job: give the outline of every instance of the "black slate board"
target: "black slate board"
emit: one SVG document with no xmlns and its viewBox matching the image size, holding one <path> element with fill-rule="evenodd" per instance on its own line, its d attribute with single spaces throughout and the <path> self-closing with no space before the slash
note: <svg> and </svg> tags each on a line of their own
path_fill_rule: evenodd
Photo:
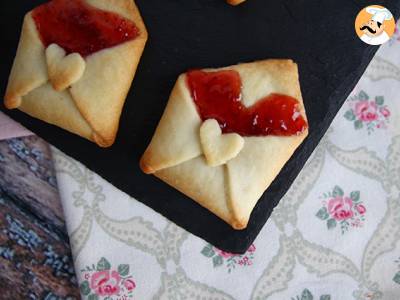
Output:
<svg viewBox="0 0 400 300">
<path fill-rule="evenodd" d="M 245 251 L 255 238 L 278 202 L 285 193 L 323 135 L 337 112 L 372 58 L 378 47 L 366 45 L 357 38 L 354 29 L 354 19 L 361 8 L 373 4 L 380 4 L 388 8 L 397 17 L 400 11 L 400 0 L 383 1 L 315 0 L 249 0 L 239 7 L 231 7 L 222 0 L 136 0 L 147 26 L 150 37 L 123 112 L 117 140 L 112 148 L 102 149 L 87 141 L 60 129 L 29 117 L 21 112 L 1 109 L 52 144 L 78 160 L 116 186 L 184 228 L 224 250 L 239 253 Z M 301 86 L 310 126 L 309 136 L 265 193 L 253 211 L 247 230 L 236 231 L 208 211 L 153 176 L 144 175 L 139 169 L 138 162 L 152 135 L 165 106 L 171 89 L 178 75 L 190 68 L 216 67 L 267 58 L 291 58 L 299 64 Z M 12 63 L 24 14 L 37 5 L 46 1 L 2 1 L 0 5 L 1 50 L 0 93 L 4 95 L 8 76 Z"/>
</svg>

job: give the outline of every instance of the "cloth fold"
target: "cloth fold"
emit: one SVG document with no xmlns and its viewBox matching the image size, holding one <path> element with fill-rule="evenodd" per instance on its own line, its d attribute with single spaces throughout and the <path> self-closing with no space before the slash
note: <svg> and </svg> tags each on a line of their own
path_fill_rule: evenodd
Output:
<svg viewBox="0 0 400 300">
<path fill-rule="evenodd" d="M 18 123 L 14 121 L 0 111 L 0 140 L 4 140 L 6 139 L 25 136 L 32 135 L 33 133 L 28 130 Z"/>
</svg>

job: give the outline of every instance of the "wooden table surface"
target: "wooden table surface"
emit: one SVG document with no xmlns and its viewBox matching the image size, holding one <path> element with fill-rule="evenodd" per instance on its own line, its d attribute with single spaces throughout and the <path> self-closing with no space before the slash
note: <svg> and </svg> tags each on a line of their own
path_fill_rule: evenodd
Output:
<svg viewBox="0 0 400 300">
<path fill-rule="evenodd" d="M 79 292 L 73 266 L 68 238 L 58 193 L 55 174 L 52 163 L 50 150 L 47 144 L 36 136 L 26 137 L 0 141 L 0 299 L 80 299 Z"/>
</svg>

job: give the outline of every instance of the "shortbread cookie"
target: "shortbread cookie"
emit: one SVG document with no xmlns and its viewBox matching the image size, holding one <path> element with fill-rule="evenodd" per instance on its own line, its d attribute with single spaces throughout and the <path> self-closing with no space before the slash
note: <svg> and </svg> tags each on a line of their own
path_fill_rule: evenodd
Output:
<svg viewBox="0 0 400 300">
<path fill-rule="evenodd" d="M 118 129 L 120 114 L 147 39 L 147 32 L 139 12 L 133 0 L 53 0 L 34 9 L 25 16 L 18 48 L 9 79 L 5 97 L 5 105 L 10 109 L 17 108 L 32 116 L 65 129 L 97 143 L 104 147 L 110 146 L 114 141 Z"/>
<path fill-rule="evenodd" d="M 227 0 L 227 4 L 228 3 L 234 6 L 238 5 L 246 1 L 247 0 Z"/>
<path fill-rule="evenodd" d="M 258 200 L 308 134 L 308 126 L 299 83 L 297 65 L 290 60 L 266 60 L 218 69 L 193 70 L 179 76 L 173 89 L 167 106 L 151 141 L 140 162 L 143 172 L 153 174 L 193 199 L 231 225 L 234 229 L 242 229 L 246 227 L 251 213 Z"/>
</svg>

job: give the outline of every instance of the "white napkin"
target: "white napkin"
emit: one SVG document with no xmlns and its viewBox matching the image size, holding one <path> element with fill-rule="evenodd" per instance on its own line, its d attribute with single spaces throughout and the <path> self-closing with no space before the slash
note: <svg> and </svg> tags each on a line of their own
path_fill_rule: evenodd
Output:
<svg viewBox="0 0 400 300">
<path fill-rule="evenodd" d="M 328 132 L 249 250 L 243 255 L 233 255 L 219 250 L 175 225 L 151 209 L 117 189 L 73 159 L 53 148 L 59 188 L 63 204 L 82 296 L 86 299 L 255 299 L 335 300 L 352 299 L 365 300 L 380 299 L 395 300 L 400 298 L 400 172 L 400 44 L 398 30 L 392 40 L 381 48 L 336 118 Z"/>
</svg>

